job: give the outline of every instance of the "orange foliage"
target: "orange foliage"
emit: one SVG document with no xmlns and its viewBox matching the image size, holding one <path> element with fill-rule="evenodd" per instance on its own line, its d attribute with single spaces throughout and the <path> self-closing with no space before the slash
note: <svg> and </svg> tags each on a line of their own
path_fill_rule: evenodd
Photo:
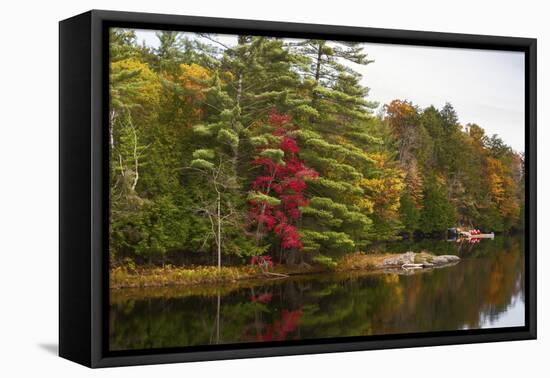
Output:
<svg viewBox="0 0 550 378">
<path fill-rule="evenodd" d="M 407 101 L 397 100 L 393 100 L 391 103 L 384 106 L 384 109 L 386 113 L 386 118 L 389 122 L 393 134 L 398 138 L 402 138 L 406 134 L 408 125 L 408 121 L 417 114 L 417 110 L 415 108 L 411 103 Z"/>
<path fill-rule="evenodd" d="M 194 63 L 190 65 L 182 64 L 180 66 L 181 73 L 178 79 L 179 84 L 185 89 L 184 102 L 190 107 L 186 118 L 192 123 L 197 120 L 200 120 L 203 114 L 203 107 L 199 105 L 206 100 L 206 96 L 205 91 L 208 87 L 208 82 L 211 78 L 211 72 L 206 68 Z"/>
</svg>

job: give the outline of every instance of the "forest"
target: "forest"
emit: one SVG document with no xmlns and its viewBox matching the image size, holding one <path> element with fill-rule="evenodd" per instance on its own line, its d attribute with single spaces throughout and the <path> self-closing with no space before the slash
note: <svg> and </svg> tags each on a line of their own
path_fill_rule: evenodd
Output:
<svg viewBox="0 0 550 378">
<path fill-rule="evenodd" d="M 369 97 L 368 76 L 364 79 L 355 68 L 376 63 L 358 43 L 317 40 L 292 40 L 255 36 L 238 36 L 231 46 L 215 35 L 158 31 L 158 48 L 140 44 L 134 30 L 110 29 L 110 79 L 109 138 L 110 162 L 110 221 L 109 248 L 112 264 L 195 264 L 217 266 L 252 264 L 259 257 L 271 264 L 318 263 L 328 265 L 347 254 L 365 250 L 377 243 L 415 237 L 434 237 L 444 235 L 448 227 L 462 226 L 508 234 L 523 229 L 524 195 L 524 155 L 514 151 L 496 135 L 487 135 L 480 124 L 460 124 L 453 105 L 422 108 L 407 99 L 397 99 L 382 105 Z"/>
</svg>

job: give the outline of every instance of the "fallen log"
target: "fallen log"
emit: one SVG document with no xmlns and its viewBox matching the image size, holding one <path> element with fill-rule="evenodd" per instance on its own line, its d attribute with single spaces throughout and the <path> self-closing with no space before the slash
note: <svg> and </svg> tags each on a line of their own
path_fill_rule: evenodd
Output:
<svg viewBox="0 0 550 378">
<path fill-rule="evenodd" d="M 272 272 L 264 271 L 263 270 L 263 274 L 267 276 L 272 276 L 279 277 L 283 278 L 290 277 L 290 276 L 286 274 Z"/>
<path fill-rule="evenodd" d="M 402 265 L 403 270 L 404 269 L 419 269 L 423 268 L 424 263 L 406 263 Z"/>
</svg>

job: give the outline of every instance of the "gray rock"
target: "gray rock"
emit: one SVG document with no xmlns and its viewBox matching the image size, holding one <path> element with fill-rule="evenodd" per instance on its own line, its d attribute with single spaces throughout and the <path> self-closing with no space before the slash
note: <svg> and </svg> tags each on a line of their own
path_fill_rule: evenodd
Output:
<svg viewBox="0 0 550 378">
<path fill-rule="evenodd" d="M 435 265 L 439 265 L 448 263 L 448 261 L 446 257 L 444 256 L 434 256 L 432 260 L 432 263 Z"/>
<path fill-rule="evenodd" d="M 387 266 L 401 266 L 405 264 L 410 264 L 414 263 L 415 252 L 406 252 L 406 253 L 385 259 L 382 265 Z"/>
<path fill-rule="evenodd" d="M 406 252 L 406 253 L 402 255 L 402 264 L 413 264 L 415 259 L 415 253 L 413 252 Z"/>
<path fill-rule="evenodd" d="M 460 259 L 460 257 L 455 255 L 444 255 L 445 258 L 450 262 L 459 261 Z"/>
<path fill-rule="evenodd" d="M 461 259 L 457 256 L 453 255 L 443 255 L 439 256 L 434 256 L 432 260 L 432 263 L 436 265 L 440 265 L 447 264 L 453 262 L 459 261 Z"/>
<path fill-rule="evenodd" d="M 394 267 L 398 268 L 407 267 L 407 268 L 415 266 L 415 267 L 430 268 L 437 266 L 445 265 L 459 261 L 461 259 L 457 256 L 453 255 L 447 255 L 435 256 L 427 258 L 418 258 L 416 262 L 414 257 L 418 255 L 410 251 L 403 254 L 398 255 L 385 259 L 379 267 Z"/>
</svg>

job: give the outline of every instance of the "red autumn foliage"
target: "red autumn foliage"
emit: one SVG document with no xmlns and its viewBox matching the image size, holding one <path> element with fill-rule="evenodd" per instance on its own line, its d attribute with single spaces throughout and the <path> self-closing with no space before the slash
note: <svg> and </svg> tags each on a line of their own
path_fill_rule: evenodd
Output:
<svg viewBox="0 0 550 378">
<path fill-rule="evenodd" d="M 296 139 L 289 133 L 292 129 L 290 116 L 271 112 L 268 121 L 273 128 L 272 135 L 281 137 L 279 145 L 272 147 L 281 149 L 284 153 L 283 163 L 280 164 L 266 157 L 259 157 L 254 160 L 254 165 L 259 168 L 259 174 L 252 183 L 253 190 L 275 197 L 280 200 L 280 204 L 276 205 L 251 200 L 249 216 L 252 222 L 263 227 L 277 235 L 280 239 L 282 248 L 286 250 L 294 248 L 302 250 L 303 247 L 297 227 L 292 223 L 300 218 L 301 213 L 300 208 L 305 206 L 309 203 L 303 194 L 307 186 L 305 179 L 319 176 L 316 171 L 306 166 L 298 155 L 300 149 Z"/>
<path fill-rule="evenodd" d="M 296 141 L 293 139 L 286 136 L 282 138 L 282 141 L 280 147 L 283 151 L 293 153 L 297 153 L 299 152 L 299 148 Z"/>
<path fill-rule="evenodd" d="M 266 304 L 271 302 L 273 295 L 272 293 L 264 293 L 256 296 L 251 296 L 250 300 L 254 303 L 258 302 Z"/>
<path fill-rule="evenodd" d="M 276 112 L 277 111 L 271 111 L 268 120 L 269 124 L 276 126 L 282 126 L 291 122 L 291 117 L 288 115 L 281 114 Z M 274 131 L 278 131 L 280 130 L 276 130 Z"/>
<path fill-rule="evenodd" d="M 299 323 L 302 315 L 302 309 L 298 309 L 293 311 L 283 310 L 281 314 L 281 320 L 275 320 L 272 324 L 267 326 L 265 332 L 259 334 L 255 337 L 257 341 L 279 341 L 286 340 L 289 334 L 295 330 Z"/>
<path fill-rule="evenodd" d="M 251 265 L 256 265 L 264 267 L 273 267 L 273 262 L 271 256 L 253 256 L 251 259 Z"/>
</svg>

